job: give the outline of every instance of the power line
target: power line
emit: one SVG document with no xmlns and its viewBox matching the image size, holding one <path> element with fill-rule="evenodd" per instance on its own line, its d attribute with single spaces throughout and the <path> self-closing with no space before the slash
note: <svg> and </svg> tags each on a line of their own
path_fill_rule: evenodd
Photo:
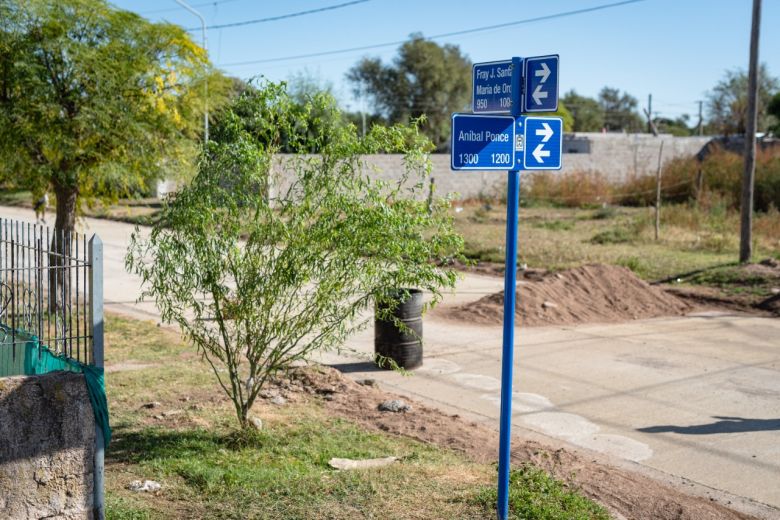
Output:
<svg viewBox="0 0 780 520">
<path fill-rule="evenodd" d="M 439 34 L 428 37 L 429 40 L 437 39 L 504 28 L 524 24 L 577 15 L 645 1 L 646 0 L 625 0 L 623 1 L 570 11 L 498 24 Z M 365 50 L 369 50 L 399 45 L 405 42 L 405 39 L 396 41 L 329 51 L 257 60 L 220 64 L 220 66 L 236 66 L 267 63 L 325 56 Z"/>
<path fill-rule="evenodd" d="M 213 0 L 213 1 L 197 4 L 193 4 L 192 7 L 207 7 L 214 6 L 225 3 L 229 3 L 234 2 L 240 0 Z M 138 13 L 143 15 L 150 14 L 155 14 L 159 13 L 177 11 L 181 9 L 178 7 L 173 7 L 171 8 L 167 8 L 145 11 Z"/>
<path fill-rule="evenodd" d="M 264 18 L 209 26 L 210 29 L 224 29 L 269 22 L 303 16 L 311 14 L 334 10 L 371 1 L 372 0 L 353 0 L 348 2 L 302 11 Z M 194 28 L 188 28 L 187 31 L 195 30 Z"/>
</svg>

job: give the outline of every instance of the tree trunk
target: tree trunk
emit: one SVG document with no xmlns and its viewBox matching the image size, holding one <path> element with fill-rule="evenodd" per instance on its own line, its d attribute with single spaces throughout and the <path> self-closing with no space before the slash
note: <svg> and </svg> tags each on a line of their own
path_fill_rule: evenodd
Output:
<svg viewBox="0 0 780 520">
<path fill-rule="evenodd" d="M 56 210 L 55 229 L 58 233 L 62 233 L 69 235 L 75 230 L 76 208 L 78 192 L 78 187 L 62 185 L 55 183 L 54 187 L 54 191 L 56 198 Z"/>
<path fill-rule="evenodd" d="M 69 293 L 70 285 L 69 274 L 64 267 L 68 262 L 66 257 L 70 255 L 71 243 L 71 237 L 75 229 L 78 189 L 74 186 L 64 185 L 54 182 L 54 191 L 56 198 L 56 214 L 54 235 L 52 239 L 49 257 L 49 297 L 48 306 L 50 312 L 57 312 L 66 302 L 66 297 Z"/>
</svg>

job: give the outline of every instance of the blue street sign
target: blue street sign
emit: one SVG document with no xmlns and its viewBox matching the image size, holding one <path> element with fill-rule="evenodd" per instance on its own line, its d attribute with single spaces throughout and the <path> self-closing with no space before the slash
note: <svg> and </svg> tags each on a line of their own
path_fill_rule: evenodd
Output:
<svg viewBox="0 0 780 520">
<path fill-rule="evenodd" d="M 554 112 L 558 110 L 559 76 L 558 72 L 559 66 L 559 55 L 554 55 L 526 58 L 524 62 L 523 87 L 523 112 Z"/>
<path fill-rule="evenodd" d="M 517 167 L 524 170 L 560 170 L 562 165 L 562 151 L 563 123 L 560 117 L 526 116 L 517 118 L 517 132 L 522 134 L 523 152 L 516 155 Z"/>
<path fill-rule="evenodd" d="M 452 118 L 451 165 L 452 170 L 507 170 L 512 168 L 515 162 L 515 118 L 511 116 L 498 116 L 463 114 L 453 114 Z"/>
<path fill-rule="evenodd" d="M 512 80 L 514 67 L 512 59 L 492 62 L 473 64 L 473 95 L 472 112 L 477 113 L 500 113 L 509 114 L 512 109 Z M 518 78 L 520 71 L 517 67 Z"/>
</svg>

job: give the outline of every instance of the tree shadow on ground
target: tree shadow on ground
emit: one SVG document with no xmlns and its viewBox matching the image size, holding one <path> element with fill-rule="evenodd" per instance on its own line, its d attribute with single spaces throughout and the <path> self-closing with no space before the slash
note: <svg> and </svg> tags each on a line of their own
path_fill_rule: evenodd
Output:
<svg viewBox="0 0 780 520">
<path fill-rule="evenodd" d="M 234 450 L 253 445 L 258 446 L 264 443 L 264 433 L 251 430 L 236 430 L 228 432 L 214 432 L 203 429 L 173 430 L 158 428 L 147 428 L 140 430 L 126 430 L 119 428 L 114 430 L 114 435 L 110 447 L 106 453 L 106 461 L 116 463 L 137 463 L 149 460 L 186 457 L 197 458 L 221 449 Z"/>
<path fill-rule="evenodd" d="M 738 417 L 716 416 L 712 417 L 718 421 L 712 423 L 686 426 L 664 425 L 646 427 L 637 429 L 637 431 L 648 433 L 677 433 L 685 435 L 704 435 L 730 433 L 741 433 L 763 431 L 776 431 L 780 430 L 780 419 L 755 419 Z"/>
</svg>

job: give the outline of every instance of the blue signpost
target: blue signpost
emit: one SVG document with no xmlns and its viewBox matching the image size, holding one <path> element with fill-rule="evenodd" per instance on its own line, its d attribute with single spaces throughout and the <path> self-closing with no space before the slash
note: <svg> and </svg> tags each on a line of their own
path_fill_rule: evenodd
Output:
<svg viewBox="0 0 780 520">
<path fill-rule="evenodd" d="M 508 514 L 511 434 L 514 331 L 519 193 L 520 170 L 556 170 L 561 168 L 563 126 L 560 117 L 522 116 L 522 112 L 548 112 L 558 110 L 558 55 L 524 59 L 516 57 L 509 60 L 475 64 L 473 68 L 474 77 L 473 112 L 487 114 L 504 113 L 510 116 L 463 114 L 452 114 L 452 129 L 451 168 L 455 170 L 508 170 L 506 245 L 501 390 L 501 401 L 497 514 L 499 520 L 507 520 Z"/>
</svg>

